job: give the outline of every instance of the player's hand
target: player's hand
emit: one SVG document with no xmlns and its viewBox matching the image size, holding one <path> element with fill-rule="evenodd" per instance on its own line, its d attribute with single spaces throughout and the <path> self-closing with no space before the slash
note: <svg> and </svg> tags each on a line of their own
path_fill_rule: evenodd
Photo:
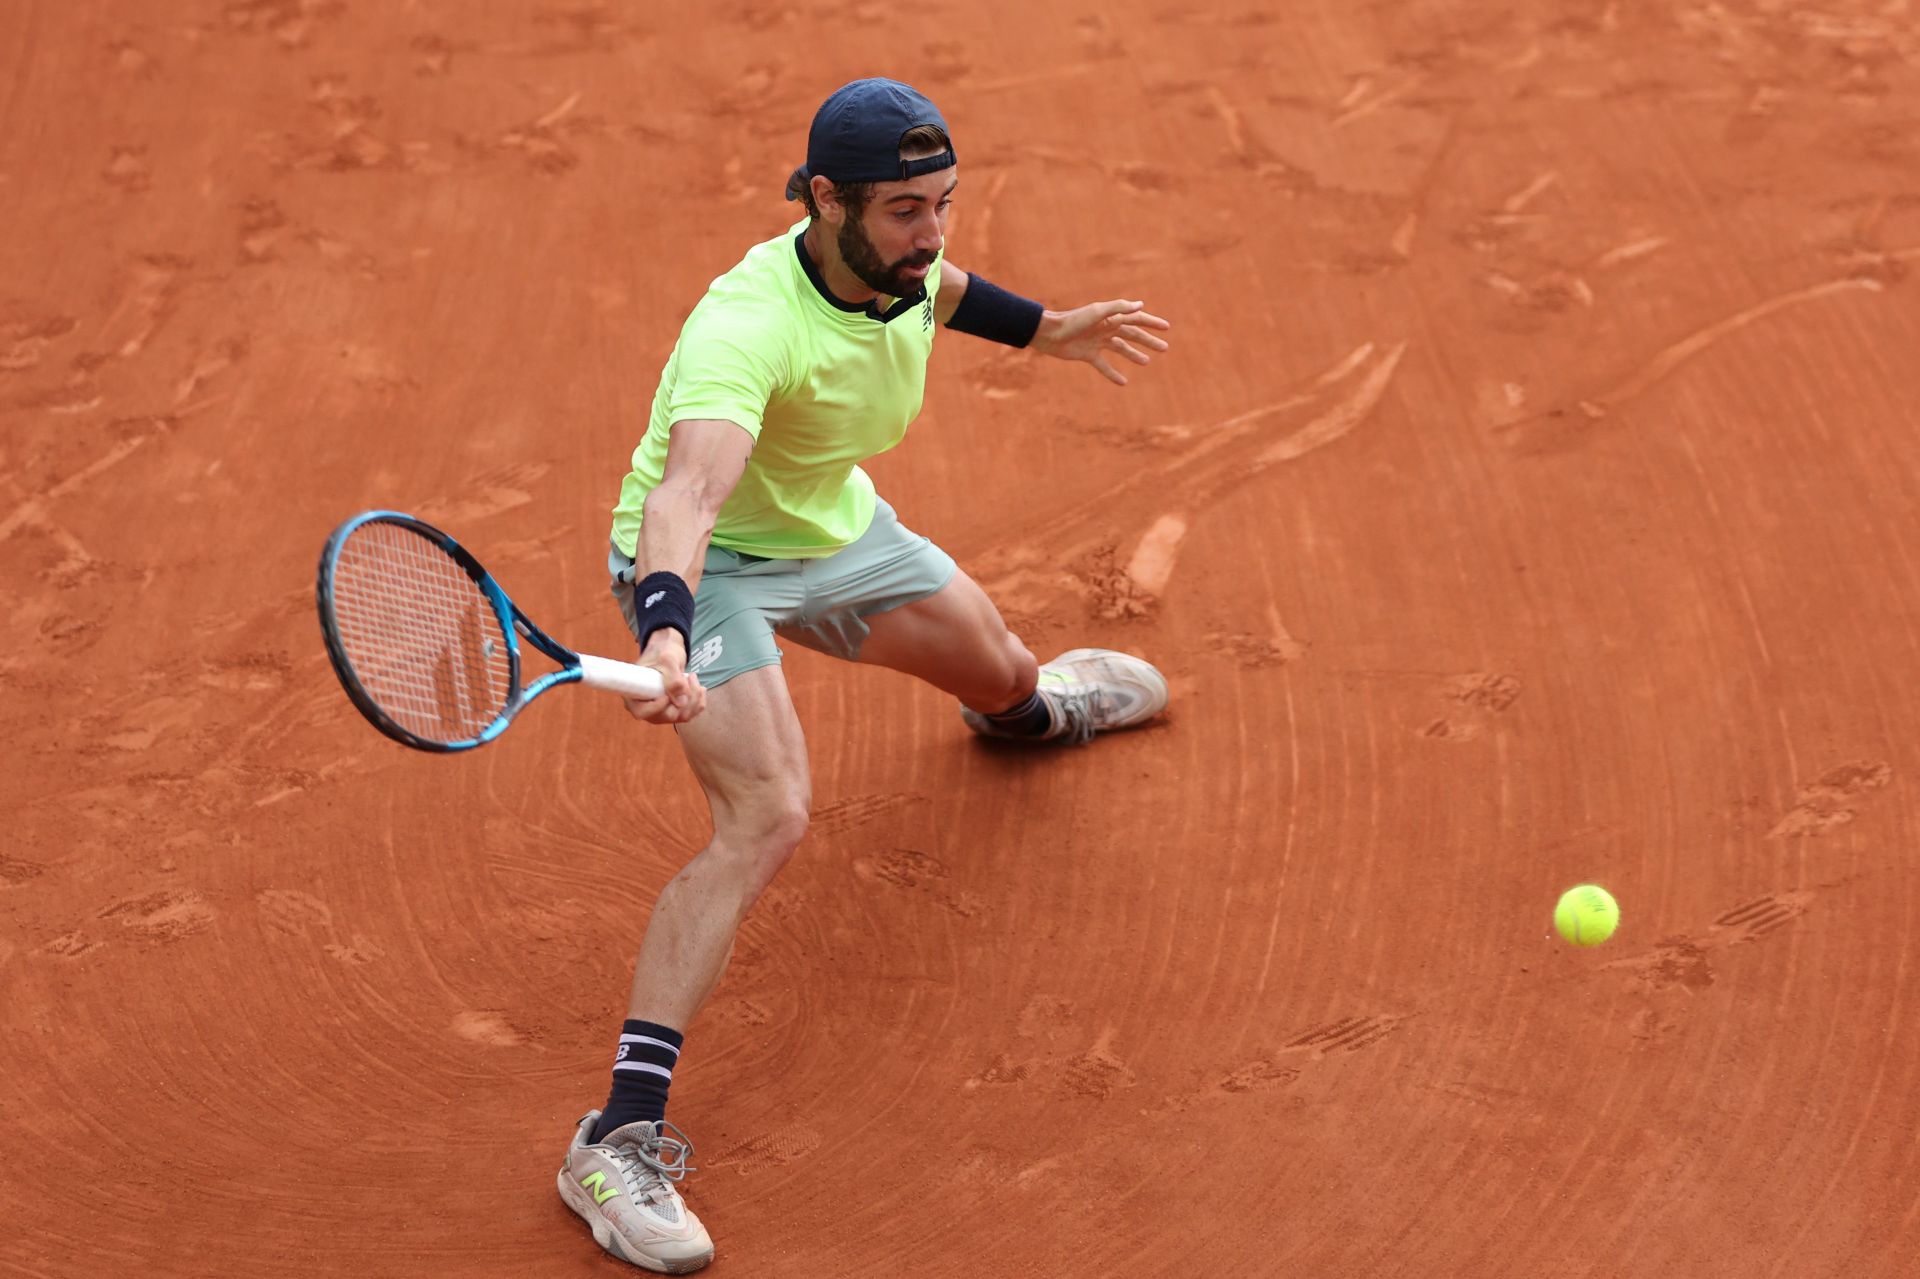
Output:
<svg viewBox="0 0 1920 1279">
<path fill-rule="evenodd" d="M 664 628 L 653 632 L 639 659 L 639 664 L 659 671 L 664 683 L 662 695 L 653 699 L 623 698 L 629 713 L 645 722 L 675 724 L 687 722 L 701 713 L 706 705 L 706 693 L 697 676 L 685 671 L 686 655 L 684 642 L 678 630 Z"/>
<path fill-rule="evenodd" d="M 1115 385 L 1127 386 L 1127 378 L 1113 366 L 1109 357 L 1116 354 L 1142 366 L 1151 362 L 1150 352 L 1166 352 L 1169 344 L 1155 333 L 1171 328 L 1167 320 L 1144 311 L 1144 302 L 1118 300 L 1090 304 L 1065 312 L 1046 311 L 1030 345 L 1033 350 L 1059 358 L 1087 362 Z"/>
</svg>

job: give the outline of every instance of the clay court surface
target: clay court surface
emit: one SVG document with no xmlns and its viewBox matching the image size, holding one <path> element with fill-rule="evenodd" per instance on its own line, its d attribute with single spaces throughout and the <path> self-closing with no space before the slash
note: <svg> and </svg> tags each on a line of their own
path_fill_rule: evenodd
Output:
<svg viewBox="0 0 1920 1279">
<path fill-rule="evenodd" d="M 629 653 L 602 579 L 608 511 L 677 327 L 708 281 L 793 217 L 778 195 L 820 98 L 856 75 L 897 74 L 943 104 L 962 160 L 952 259 L 1054 305 L 1136 296 L 1173 321 L 1176 349 L 1120 392 L 1086 369 L 942 335 L 921 421 L 872 471 L 907 523 L 950 548 L 1042 656 L 1094 642 L 1151 656 L 1176 687 L 1165 724 L 1071 752 L 990 749 L 929 688 L 789 649 L 788 671 L 812 747 L 817 811 L 810 839 L 746 924 L 730 975 L 691 1031 L 671 1113 L 698 1146 L 689 1192 L 731 1276 L 1902 1276 L 1920 1251 L 1920 757 L 1920 362 L 1920 14 L 1906 0 L 1206 5 L 1145 2 L 804 7 L 300 0 L 10 0 L 0 24 L 0 1011 L 0 1272 L 10 1275 L 616 1275 L 552 1187 L 573 1119 L 601 1100 L 635 949 L 653 896 L 706 835 L 704 805 L 669 732 L 635 724 L 602 695 L 563 689 L 478 754 L 428 758 L 378 737 L 341 696 L 314 624 L 312 569 L 329 528 L 371 505 L 411 509 L 467 540 L 536 619 L 586 651 Z M 1626 922 L 1593 952 L 1547 938 L 1553 898 L 1586 879 L 1617 893 Z"/>
</svg>

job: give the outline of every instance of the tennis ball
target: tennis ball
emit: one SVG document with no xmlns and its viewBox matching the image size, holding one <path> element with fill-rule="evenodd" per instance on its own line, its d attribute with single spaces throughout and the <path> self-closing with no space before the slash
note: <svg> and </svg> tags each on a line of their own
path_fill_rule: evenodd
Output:
<svg viewBox="0 0 1920 1279">
<path fill-rule="evenodd" d="M 1577 946 L 1596 946 L 1610 938 L 1619 923 L 1620 911 L 1615 899 L 1604 889 L 1596 885 L 1586 884 L 1569 889 L 1560 897 L 1554 912 L 1554 924 L 1560 935 L 1567 941 Z"/>
</svg>

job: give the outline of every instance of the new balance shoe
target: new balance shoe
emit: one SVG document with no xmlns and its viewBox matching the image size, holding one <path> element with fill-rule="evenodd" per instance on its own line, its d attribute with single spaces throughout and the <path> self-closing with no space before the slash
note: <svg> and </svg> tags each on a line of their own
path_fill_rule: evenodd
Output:
<svg viewBox="0 0 1920 1279">
<path fill-rule="evenodd" d="M 1040 740 L 1064 739 L 1076 745 L 1090 740 L 1095 733 L 1135 727 L 1164 711 L 1170 698 L 1167 682 L 1157 669 L 1142 659 L 1112 650 L 1087 648 L 1070 651 L 1040 666 L 1038 691 L 1052 713 L 1052 726 Z M 963 720 L 976 732 L 986 736 L 1016 738 L 1022 735 L 1002 730 L 978 713 L 962 706 Z"/>
<path fill-rule="evenodd" d="M 611 1254 L 650 1271 L 682 1275 L 702 1269 L 712 1260 L 714 1249 L 707 1230 L 685 1204 L 675 1184 L 693 1169 L 686 1163 L 693 1149 L 678 1128 L 664 1121 L 628 1123 L 609 1134 L 603 1144 L 590 1142 L 600 1112 L 590 1110 L 579 1122 L 556 1182 L 559 1194 L 568 1207 L 588 1223 L 596 1243 Z"/>
</svg>

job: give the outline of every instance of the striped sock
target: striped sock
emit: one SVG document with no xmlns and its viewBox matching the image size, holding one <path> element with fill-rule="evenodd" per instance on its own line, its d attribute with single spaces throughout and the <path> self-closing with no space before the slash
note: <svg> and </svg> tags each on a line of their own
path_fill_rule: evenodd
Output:
<svg viewBox="0 0 1920 1279">
<path fill-rule="evenodd" d="M 608 1100 L 595 1127 L 592 1142 L 597 1144 L 618 1128 L 637 1121 L 660 1121 L 664 1116 L 672 1074 L 685 1038 L 681 1032 L 646 1021 L 626 1020 L 623 1025 L 612 1073 L 612 1085 Z"/>
</svg>

